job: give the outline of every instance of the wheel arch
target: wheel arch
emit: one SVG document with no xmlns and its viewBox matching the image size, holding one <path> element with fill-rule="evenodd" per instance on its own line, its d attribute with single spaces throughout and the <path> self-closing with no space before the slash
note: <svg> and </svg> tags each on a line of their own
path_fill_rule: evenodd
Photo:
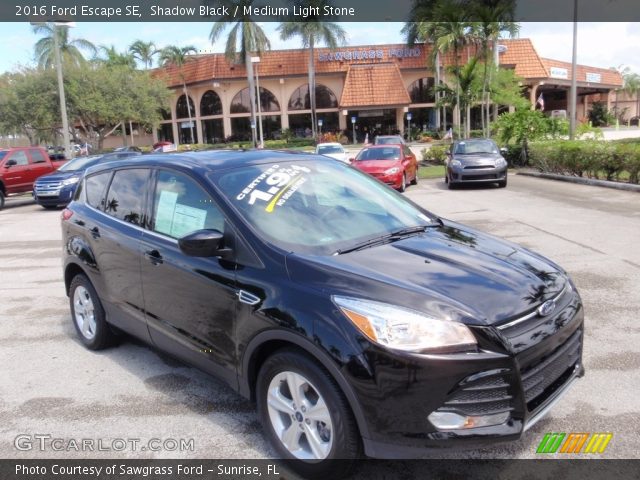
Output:
<svg viewBox="0 0 640 480">
<path fill-rule="evenodd" d="M 369 429 L 359 402 L 353 390 L 344 376 L 330 356 L 309 340 L 293 332 L 277 330 L 270 330 L 259 334 L 250 341 L 245 351 L 242 361 L 242 375 L 239 379 L 239 393 L 255 402 L 255 390 L 258 372 L 264 360 L 277 351 L 286 348 L 293 348 L 317 361 L 331 376 L 345 396 L 356 421 L 360 435 L 365 438 L 369 438 Z"/>
<path fill-rule="evenodd" d="M 65 290 L 68 297 L 69 293 L 69 289 L 73 278 L 79 274 L 83 274 L 86 275 L 86 272 L 76 263 L 71 262 L 65 268 L 64 274 Z"/>
</svg>

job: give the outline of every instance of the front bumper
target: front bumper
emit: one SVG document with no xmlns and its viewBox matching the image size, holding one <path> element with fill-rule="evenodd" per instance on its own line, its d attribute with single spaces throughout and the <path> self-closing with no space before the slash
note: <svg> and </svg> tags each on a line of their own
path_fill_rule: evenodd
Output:
<svg viewBox="0 0 640 480">
<path fill-rule="evenodd" d="M 402 181 L 403 173 L 402 171 L 394 174 L 388 175 L 381 173 L 369 173 L 373 176 L 380 181 L 396 189 L 400 189 L 402 185 Z"/>
<path fill-rule="evenodd" d="M 366 455 L 377 458 L 417 458 L 439 448 L 471 449 L 519 439 L 524 433 L 549 412 L 552 407 L 568 390 L 573 382 L 584 374 L 582 362 L 583 312 L 579 296 L 573 292 L 564 301 L 558 314 L 543 318 L 539 317 L 511 329 L 499 330 L 494 327 L 473 327 L 479 342 L 479 351 L 467 354 L 409 355 L 390 354 L 381 350 L 368 354 L 370 368 L 374 371 L 376 382 L 374 389 L 360 387 L 358 394 L 363 411 L 367 413 L 368 435 L 363 439 Z M 439 429 L 429 421 L 430 414 L 435 411 L 456 413 L 467 416 L 486 416 L 508 412 L 508 419 L 500 424 L 473 428 Z"/>
<path fill-rule="evenodd" d="M 34 199 L 39 205 L 46 206 L 51 206 L 66 205 L 71 202 L 76 189 L 77 184 L 74 184 L 51 189 L 38 188 L 37 183 L 34 187 L 33 194 Z"/>
<path fill-rule="evenodd" d="M 498 168 L 492 167 L 482 168 L 466 167 L 453 167 L 449 165 L 447 168 L 448 171 L 449 181 L 453 183 L 487 183 L 504 181 L 507 174 L 507 166 Z"/>
</svg>

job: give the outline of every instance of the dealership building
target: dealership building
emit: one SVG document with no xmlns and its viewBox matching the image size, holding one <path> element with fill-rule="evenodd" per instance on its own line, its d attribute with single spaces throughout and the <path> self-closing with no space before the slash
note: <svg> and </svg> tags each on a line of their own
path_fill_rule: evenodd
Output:
<svg viewBox="0 0 640 480">
<path fill-rule="evenodd" d="M 358 136 L 370 131 L 385 134 L 405 130 L 410 116 L 412 124 L 426 130 L 435 129 L 434 71 L 427 67 L 431 45 L 408 46 L 400 44 L 387 45 L 347 46 L 332 50 L 319 48 L 315 50 L 316 92 L 317 117 L 322 124 L 321 131 L 357 131 Z M 251 138 L 250 97 L 244 64 L 236 64 L 228 61 L 223 54 L 200 54 L 192 57 L 182 67 L 170 66 L 157 69 L 155 74 L 164 80 L 173 92 L 170 111 L 163 112 L 163 120 L 154 135 L 154 140 L 169 140 L 176 143 L 217 143 L 226 139 L 244 139 Z M 259 114 L 265 138 L 277 137 L 282 129 L 289 129 L 299 137 L 310 134 L 311 120 L 308 90 L 309 51 L 304 49 L 266 51 L 257 56 L 254 71 L 260 92 Z M 555 111 L 560 115 L 567 111 L 572 72 L 570 63 L 540 57 L 529 39 L 500 40 L 499 61 L 501 68 L 513 69 L 522 80 L 523 93 L 531 102 L 533 108 L 541 108 L 539 100 L 541 93 L 545 112 Z M 576 118 L 584 120 L 592 102 L 601 100 L 611 108 L 614 91 L 622 86 L 622 76 L 614 70 L 580 65 L 577 69 L 578 102 Z M 459 54 L 459 63 L 463 64 L 476 53 L 473 47 L 468 47 Z M 453 54 L 443 55 L 444 66 L 455 64 Z"/>
</svg>

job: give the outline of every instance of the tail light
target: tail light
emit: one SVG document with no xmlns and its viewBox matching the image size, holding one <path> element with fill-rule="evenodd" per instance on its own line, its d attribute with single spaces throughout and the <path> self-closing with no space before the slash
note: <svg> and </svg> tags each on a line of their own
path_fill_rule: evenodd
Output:
<svg viewBox="0 0 640 480">
<path fill-rule="evenodd" d="M 68 220 L 72 217 L 73 213 L 73 211 L 67 208 L 65 208 L 62 212 L 61 216 L 63 221 L 67 221 Z"/>
</svg>

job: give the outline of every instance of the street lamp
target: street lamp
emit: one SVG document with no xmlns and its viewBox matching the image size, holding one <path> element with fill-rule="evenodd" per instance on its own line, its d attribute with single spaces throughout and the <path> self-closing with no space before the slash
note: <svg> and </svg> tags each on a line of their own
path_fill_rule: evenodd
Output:
<svg viewBox="0 0 640 480">
<path fill-rule="evenodd" d="M 352 142 L 354 146 L 356 143 L 356 134 L 355 130 L 356 120 L 356 116 L 351 116 L 352 129 L 353 133 L 353 137 Z"/>
<path fill-rule="evenodd" d="M 411 141 L 411 127 L 412 113 L 410 112 L 409 111 L 406 115 L 406 116 L 408 123 L 408 139 L 410 143 Z"/>
<path fill-rule="evenodd" d="M 570 95 L 570 125 L 569 134 L 570 140 L 573 140 L 575 136 L 576 123 L 577 93 L 577 15 L 578 1 L 574 0 L 573 25 L 573 36 L 572 59 L 572 73 Z"/>
<path fill-rule="evenodd" d="M 66 105 L 66 101 L 64 89 L 61 57 L 58 34 L 58 27 L 70 28 L 75 26 L 75 22 L 56 22 L 52 22 L 53 29 L 55 57 L 60 106 L 61 111 L 63 142 L 65 154 L 65 158 L 71 158 L 71 153 L 69 127 Z M 31 22 L 31 25 L 46 25 L 46 22 Z"/>
<path fill-rule="evenodd" d="M 260 61 L 260 57 L 256 56 L 251 57 L 251 62 L 256 64 L 256 70 L 255 74 L 256 78 L 257 100 L 257 104 L 259 121 L 259 123 L 260 148 L 264 148 L 263 127 L 262 117 L 261 110 L 261 101 L 259 81 L 259 72 L 258 70 Z"/>
</svg>

